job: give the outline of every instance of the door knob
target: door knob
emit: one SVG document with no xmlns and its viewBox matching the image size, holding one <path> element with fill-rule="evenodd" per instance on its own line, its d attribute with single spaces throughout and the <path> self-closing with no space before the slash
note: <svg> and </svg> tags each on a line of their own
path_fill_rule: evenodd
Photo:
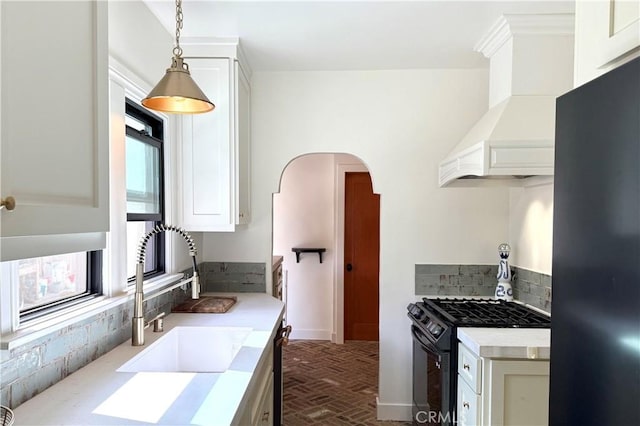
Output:
<svg viewBox="0 0 640 426">
<path fill-rule="evenodd" d="M 0 208 L 6 208 L 6 210 L 11 211 L 15 209 L 16 203 L 15 198 L 11 196 L 9 196 L 4 199 L 0 199 Z"/>
<path fill-rule="evenodd" d="M 351 263 L 348 263 L 346 266 L 346 270 L 348 271 L 352 271 L 353 267 Z"/>
</svg>

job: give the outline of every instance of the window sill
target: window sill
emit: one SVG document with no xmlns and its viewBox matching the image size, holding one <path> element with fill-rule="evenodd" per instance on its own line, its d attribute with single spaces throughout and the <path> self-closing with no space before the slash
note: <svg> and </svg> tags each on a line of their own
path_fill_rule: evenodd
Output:
<svg viewBox="0 0 640 426">
<path fill-rule="evenodd" d="M 9 351 L 75 323 L 91 317 L 109 309 L 133 300 L 135 288 L 129 288 L 123 294 L 112 297 L 101 296 L 83 303 L 28 322 L 20 326 L 17 331 L 1 336 L 0 347 L 3 361 Z M 145 282 L 145 291 L 152 297 L 161 294 L 163 288 L 178 282 L 183 278 L 184 274 L 171 274 L 157 277 Z"/>
<path fill-rule="evenodd" d="M 165 274 L 160 276 L 154 277 L 143 282 L 143 288 L 145 295 L 145 301 L 148 296 L 155 296 L 157 291 L 170 284 L 178 282 L 178 280 L 184 277 L 184 274 Z M 129 296 L 134 295 L 135 291 L 135 282 L 131 285 L 127 286 L 127 288 L 124 292 Z"/>
</svg>

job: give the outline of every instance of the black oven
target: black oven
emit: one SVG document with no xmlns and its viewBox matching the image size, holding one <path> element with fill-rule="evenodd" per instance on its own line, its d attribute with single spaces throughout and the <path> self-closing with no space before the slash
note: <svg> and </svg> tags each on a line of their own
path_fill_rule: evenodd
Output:
<svg viewBox="0 0 640 426">
<path fill-rule="evenodd" d="M 453 415 L 455 395 L 450 394 L 453 388 L 451 381 L 452 364 L 451 360 L 452 356 L 451 352 L 441 350 L 416 326 L 412 325 L 411 330 L 413 337 L 413 398 L 412 417 L 415 424 L 430 425 L 451 424 L 451 419 Z"/>
<path fill-rule="evenodd" d="M 412 412 L 414 425 L 456 425 L 457 368 L 458 354 L 457 327 L 511 327 L 548 328 L 550 324 L 550 317 L 517 302 L 506 302 L 502 300 L 486 299 L 432 299 L 424 298 L 422 302 L 412 303 L 408 306 L 408 316 L 412 320 L 411 329 L 413 340 L 413 402 Z"/>
</svg>

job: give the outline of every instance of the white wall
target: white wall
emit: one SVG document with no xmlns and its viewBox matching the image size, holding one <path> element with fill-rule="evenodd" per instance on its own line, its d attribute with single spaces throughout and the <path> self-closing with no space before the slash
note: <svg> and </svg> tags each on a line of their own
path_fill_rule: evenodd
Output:
<svg viewBox="0 0 640 426">
<path fill-rule="evenodd" d="M 163 77 L 165 71 L 171 64 L 172 52 L 174 40 L 172 35 L 164 29 L 157 19 L 143 2 L 138 0 L 123 0 L 121 1 L 109 1 L 108 5 L 109 15 L 109 49 L 110 55 L 129 68 L 129 70 L 152 86 Z"/>
<path fill-rule="evenodd" d="M 272 194 L 278 192 L 279 179 L 288 162 L 302 154 L 317 152 L 346 152 L 360 157 L 370 170 L 375 192 L 381 194 L 380 369 L 379 399 L 382 407 L 388 407 L 390 417 L 399 406 L 404 416 L 411 397 L 411 340 L 406 312 L 406 304 L 414 299 L 415 263 L 495 263 L 495 247 L 507 237 L 509 200 L 507 188 L 438 188 L 437 165 L 486 110 L 488 74 L 486 70 L 409 70 L 404 71 L 379 71 L 254 73 L 252 85 L 252 222 L 246 230 L 230 234 L 205 234 L 204 251 L 205 260 L 270 262 L 272 251 Z"/>
<path fill-rule="evenodd" d="M 132 80 L 146 94 L 162 77 L 170 64 L 174 40 L 172 35 L 168 33 L 143 2 L 138 0 L 124 1 L 109 1 L 108 6 L 108 34 L 110 59 L 116 59 L 120 71 L 125 68 L 126 77 Z M 174 172 L 176 155 L 175 119 L 170 118 L 165 132 L 165 141 L 168 145 L 165 149 L 165 173 L 166 185 L 170 188 L 177 188 L 177 180 Z M 172 272 L 188 268 L 191 264 L 186 244 L 176 233 L 171 233 L 170 245 L 175 258 Z M 168 193 L 166 210 L 168 223 L 173 223 L 177 197 L 173 196 L 176 191 Z M 124 232 L 126 217 L 111 217 L 112 222 L 111 229 Z M 115 174 L 121 175 L 119 179 L 124 180 L 124 161 L 116 161 L 117 165 L 110 168 L 113 180 Z M 202 235 L 197 233 L 192 235 L 198 248 L 202 248 Z M 113 157 L 117 144 L 112 143 L 111 149 Z M 124 107 L 123 90 L 119 100 Z M 111 102 L 117 101 L 111 93 Z M 126 94 L 134 99 L 132 93 Z M 116 155 L 123 155 L 123 151 Z"/>
<path fill-rule="evenodd" d="M 510 260 L 510 265 L 550 275 L 552 270 L 553 195 L 553 180 L 546 178 L 540 180 L 544 183 L 527 187 L 510 189 L 509 237 L 509 243 L 512 249 Z"/>
<path fill-rule="evenodd" d="M 314 154 L 300 157 L 292 161 L 283 172 L 279 194 L 274 194 L 273 211 L 273 254 L 284 256 L 283 269 L 287 273 L 286 294 L 288 323 L 295 324 L 291 338 L 296 339 L 314 339 L 331 340 L 332 320 L 334 263 L 333 248 L 335 244 L 334 231 L 335 224 L 334 220 L 335 162 L 333 154 Z M 291 247 L 323 247 L 328 249 L 321 265 L 317 254 L 301 254 L 300 263 L 296 263 L 296 255 L 291 251 Z"/>
</svg>

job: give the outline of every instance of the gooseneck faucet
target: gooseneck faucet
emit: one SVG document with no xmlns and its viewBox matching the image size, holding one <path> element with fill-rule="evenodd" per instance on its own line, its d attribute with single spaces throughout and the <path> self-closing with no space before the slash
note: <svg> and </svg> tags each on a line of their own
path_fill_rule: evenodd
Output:
<svg viewBox="0 0 640 426">
<path fill-rule="evenodd" d="M 137 252 L 136 275 L 136 283 L 134 305 L 134 315 L 132 319 L 132 346 L 139 346 L 144 345 L 144 330 L 145 328 L 143 306 L 144 297 L 143 290 L 143 281 L 146 246 L 151 237 L 162 232 L 169 231 L 173 231 L 181 235 L 188 245 L 190 255 L 193 263 L 192 290 L 192 299 L 198 299 L 200 291 L 199 277 L 196 260 L 197 249 L 193 240 L 189 233 L 177 226 L 163 224 L 159 224 L 140 239 Z"/>
</svg>

